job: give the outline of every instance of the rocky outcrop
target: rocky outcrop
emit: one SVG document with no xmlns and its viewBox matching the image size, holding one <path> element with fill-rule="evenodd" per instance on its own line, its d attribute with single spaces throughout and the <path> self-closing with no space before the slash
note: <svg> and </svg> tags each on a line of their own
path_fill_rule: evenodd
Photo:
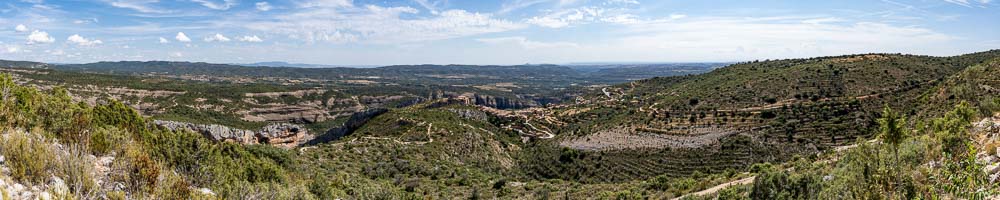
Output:
<svg viewBox="0 0 1000 200">
<path fill-rule="evenodd" d="M 219 142 L 226 141 L 244 144 L 256 144 L 257 140 L 253 131 L 233 128 L 225 126 L 213 124 L 197 124 L 182 122 L 154 120 L 154 124 L 164 127 L 171 130 L 189 130 L 200 133 L 211 140 Z"/>
<path fill-rule="evenodd" d="M 478 121 L 487 121 L 489 116 L 485 112 L 477 110 L 463 109 L 447 109 L 447 110 L 456 114 L 460 117 L 467 119 Z"/>
<path fill-rule="evenodd" d="M 211 140 L 218 142 L 234 142 L 242 144 L 267 144 L 282 147 L 293 147 L 298 145 L 307 134 L 307 130 L 297 125 L 284 123 L 271 124 L 258 131 L 253 131 L 212 124 L 207 125 L 203 124 L 196 124 L 184 122 L 180 122 L 159 120 L 154 120 L 154 124 L 158 125 L 171 130 L 188 130 L 200 133 Z"/>
<path fill-rule="evenodd" d="M 289 122 L 312 123 L 325 121 L 332 118 L 329 113 L 321 108 L 315 106 L 311 106 L 289 105 L 291 106 L 286 106 L 263 108 L 255 108 L 247 111 L 243 118 L 244 120 L 249 121 L 264 122 L 262 121 L 273 122 Z"/>
<path fill-rule="evenodd" d="M 305 143 L 307 145 L 312 145 L 319 144 L 331 141 L 337 140 L 345 136 L 349 135 L 362 126 L 369 120 L 387 112 L 388 112 L 388 109 L 382 108 L 375 108 L 352 114 L 350 118 L 340 127 L 331 129 L 322 135 L 318 136 L 312 140 Z"/>
<path fill-rule="evenodd" d="M 298 125 L 283 123 L 271 124 L 262 128 L 255 134 L 258 143 L 267 144 L 289 148 L 297 146 L 301 142 L 306 135 L 306 130 Z"/>
<path fill-rule="evenodd" d="M 475 94 L 472 100 L 474 100 L 471 104 L 485 106 L 500 109 L 519 109 L 537 106 L 532 103 L 526 103 L 517 99 L 512 99 L 504 97 L 499 97 L 487 95 L 483 95 Z"/>
<path fill-rule="evenodd" d="M 470 93 L 457 94 L 453 93 L 442 92 L 434 92 L 429 95 L 429 99 L 447 99 L 442 103 L 459 103 L 469 105 L 477 105 L 500 109 L 520 109 L 534 107 L 538 107 L 539 103 L 531 100 L 527 100 L 516 98 L 512 98 Z"/>
</svg>

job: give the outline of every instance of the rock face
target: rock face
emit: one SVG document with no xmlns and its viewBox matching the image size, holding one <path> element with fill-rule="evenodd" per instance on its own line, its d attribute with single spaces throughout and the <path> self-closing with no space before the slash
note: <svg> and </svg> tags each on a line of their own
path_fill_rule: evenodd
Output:
<svg viewBox="0 0 1000 200">
<path fill-rule="evenodd" d="M 258 131 L 253 131 L 233 128 L 225 126 L 213 124 L 209 125 L 170 121 L 154 120 L 154 124 L 164 127 L 171 130 L 189 130 L 197 132 L 214 141 L 221 142 L 234 142 L 242 144 L 267 144 L 282 147 L 290 148 L 298 145 L 306 135 L 307 130 L 297 125 L 284 123 L 271 124 Z"/>
<path fill-rule="evenodd" d="M 481 95 L 477 94 L 473 96 L 473 98 L 471 104 L 485 106 L 500 109 L 519 109 L 537 106 L 538 105 L 532 105 L 529 103 L 525 103 L 516 99 L 511 99 L 503 97 L 498 97 L 486 95 Z"/>
<path fill-rule="evenodd" d="M 455 113 L 461 117 L 464 118 L 472 120 L 481 121 L 486 121 L 490 118 L 489 117 L 485 112 L 477 110 L 461 109 L 446 109 L 449 111 Z"/>
<path fill-rule="evenodd" d="M 255 108 L 247 111 L 243 118 L 244 120 L 251 121 L 261 122 L 265 121 L 270 122 L 293 122 L 312 123 L 325 121 L 332 118 L 326 111 L 319 107 L 315 106 L 306 106 L 294 105 L 292 106 L 286 106 L 266 108 Z"/>
<path fill-rule="evenodd" d="M 322 135 L 318 136 L 314 139 L 305 143 L 308 145 L 313 145 L 327 142 L 339 139 L 345 136 L 349 135 L 362 126 L 369 120 L 378 116 L 384 113 L 388 112 L 388 109 L 382 108 L 376 108 L 374 109 L 370 109 L 352 114 L 350 118 L 340 127 L 331 129 Z"/>
<path fill-rule="evenodd" d="M 502 97 L 472 93 L 464 93 L 460 94 L 447 92 L 433 92 L 427 97 L 432 100 L 439 99 L 446 99 L 450 102 L 455 101 L 455 102 L 470 105 L 477 105 L 500 109 L 520 109 L 540 106 L 538 102 L 531 100 L 526 100 L 515 98 Z"/>
<path fill-rule="evenodd" d="M 264 127 L 255 134 L 258 143 L 267 144 L 289 148 L 297 146 L 305 136 L 306 130 L 298 125 L 283 123 L 271 124 Z"/>
</svg>

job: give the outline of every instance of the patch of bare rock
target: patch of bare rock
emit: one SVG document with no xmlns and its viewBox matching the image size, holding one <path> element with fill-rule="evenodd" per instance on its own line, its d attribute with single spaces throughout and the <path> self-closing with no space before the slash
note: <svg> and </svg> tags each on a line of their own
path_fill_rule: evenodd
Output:
<svg viewBox="0 0 1000 200">
<path fill-rule="evenodd" d="M 198 124 L 182 122 L 158 120 L 154 120 L 154 124 L 164 127 L 171 130 L 189 130 L 199 133 L 212 140 L 218 142 L 234 142 L 242 144 L 265 144 L 279 147 L 288 148 L 296 147 L 302 142 L 306 140 L 307 135 L 307 129 L 298 125 L 285 123 L 277 123 L 268 125 L 256 131 L 233 128 L 225 126 L 213 124 Z"/>
</svg>

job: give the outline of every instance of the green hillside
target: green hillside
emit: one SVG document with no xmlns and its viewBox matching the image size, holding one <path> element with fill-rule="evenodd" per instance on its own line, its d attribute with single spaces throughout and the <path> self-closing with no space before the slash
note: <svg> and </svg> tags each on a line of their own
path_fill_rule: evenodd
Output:
<svg viewBox="0 0 1000 200">
<path fill-rule="evenodd" d="M 808 155 L 854 143 L 858 139 L 873 138 L 882 106 L 887 105 L 909 115 L 923 112 L 927 116 L 938 116 L 960 101 L 986 101 L 996 94 L 976 85 L 977 90 L 967 92 L 963 98 L 929 100 L 925 93 L 964 79 L 951 77 L 964 73 L 991 74 L 980 66 L 984 61 L 1000 58 L 1000 50 L 950 57 L 936 57 L 890 54 L 873 54 L 741 63 L 698 75 L 649 79 L 607 88 L 608 93 L 591 94 L 588 100 L 553 111 L 565 125 L 559 127 L 556 141 L 542 142 L 526 163 L 529 173 L 539 177 L 579 180 L 597 182 L 634 180 L 664 174 L 674 177 L 683 177 L 696 173 L 720 173 L 728 169 L 745 170 L 751 163 L 787 161 L 797 155 Z M 580 152 L 570 162 L 553 160 L 567 149 Z M 974 80 L 996 80 L 987 77 Z"/>
<path fill-rule="evenodd" d="M 230 116 L 171 112 L 146 118 L 128 104 L 137 100 L 167 102 L 200 110 L 198 98 L 248 99 L 226 105 L 271 105 L 280 102 L 313 102 L 332 98 L 350 99 L 382 105 L 384 99 L 363 99 L 365 89 L 333 84 L 329 93 L 293 95 L 310 87 L 253 82 L 244 84 L 126 75 L 93 74 L 49 69 L 11 72 L 0 77 L 0 155 L 4 156 L 0 181 L 36 187 L 23 190 L 72 199 L 338 199 L 669 199 L 732 183 L 690 199 L 985 199 L 997 197 L 997 156 L 1000 102 L 1000 50 L 949 57 L 875 54 L 739 63 L 704 74 L 650 79 L 596 89 L 568 103 L 523 109 L 500 109 L 476 104 L 467 96 L 434 98 L 395 106 L 377 106 L 381 111 L 360 122 L 350 117 L 321 123 L 325 126 L 356 125 L 331 140 L 284 149 L 266 145 L 211 141 L 201 133 L 169 130 L 151 123 L 152 119 L 175 117 L 209 124 L 249 122 Z M 66 88 L 89 83 L 161 92 L 174 85 L 186 93 L 166 97 L 76 100 Z M 22 197 L 11 188 L 0 187 L 4 199 Z M 394 93 L 435 93 L 404 86 Z"/>
</svg>

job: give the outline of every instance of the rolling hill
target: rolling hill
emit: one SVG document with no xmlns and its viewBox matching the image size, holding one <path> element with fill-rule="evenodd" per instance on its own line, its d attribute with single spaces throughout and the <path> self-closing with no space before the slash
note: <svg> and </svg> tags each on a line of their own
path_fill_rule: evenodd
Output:
<svg viewBox="0 0 1000 200">
<path fill-rule="evenodd" d="M 47 69 L 8 68 L 0 86 L 5 91 L 0 108 L 4 145 L 22 149 L 0 148 L 10 160 L 1 164 L 14 170 L 0 177 L 6 183 L 34 184 L 44 192 L 55 193 L 60 186 L 53 178 L 98 183 L 64 191 L 77 197 L 181 198 L 370 199 L 469 198 L 663 199 L 677 197 L 732 181 L 751 184 L 715 190 L 720 198 L 794 199 L 890 197 L 901 198 L 993 198 L 997 189 L 989 167 L 996 166 L 996 134 L 988 123 L 1000 108 L 997 71 L 1000 63 L 1000 50 L 947 57 L 889 54 L 868 54 L 739 63 L 701 74 L 654 78 L 582 90 L 567 102 L 513 109 L 497 108 L 501 100 L 482 97 L 488 89 L 446 86 L 460 75 L 466 80 L 509 81 L 517 85 L 570 80 L 583 74 L 561 66 L 489 66 L 391 66 L 372 70 L 263 68 L 187 63 L 110 63 L 51 66 Z M 199 116 L 203 123 L 240 123 L 247 120 L 195 114 L 212 108 L 203 105 L 256 106 L 316 102 L 320 110 L 344 115 L 311 132 L 320 140 L 285 149 L 267 145 L 215 141 L 198 132 L 157 126 L 125 104 L 156 99 L 195 109 L 179 117 Z M 363 98 L 372 88 L 333 84 L 317 91 L 310 83 L 288 84 L 260 77 L 276 75 L 309 79 L 342 72 L 393 79 L 400 90 L 386 92 L 423 100 L 404 103 Z M 87 82 L 159 92 L 168 97 L 138 98 L 101 98 L 91 103 L 75 100 L 68 92 Z M 177 78 L 202 75 L 217 70 L 232 70 L 227 76 L 257 77 L 248 83 Z M 885 139 L 887 130 L 908 130 L 898 146 Z M 356 101 L 367 105 L 353 111 L 337 110 Z M 415 89 L 405 81 L 437 86 L 432 89 Z M 351 103 L 327 103 L 329 99 L 352 99 Z M 895 116 L 910 116 L 896 123 L 885 122 Z M 33 160 L 54 160 L 69 164 L 37 163 Z M 107 183 L 121 183 L 125 189 L 116 189 Z M 329 70 L 311 74 L 298 70 Z M 179 90 L 166 90 L 166 86 L 184 86 Z M 34 66 L 38 63 L 17 63 L 21 66 Z M 472 95 L 447 95 L 467 91 Z M 225 103 L 221 99 L 242 99 Z"/>
</svg>

